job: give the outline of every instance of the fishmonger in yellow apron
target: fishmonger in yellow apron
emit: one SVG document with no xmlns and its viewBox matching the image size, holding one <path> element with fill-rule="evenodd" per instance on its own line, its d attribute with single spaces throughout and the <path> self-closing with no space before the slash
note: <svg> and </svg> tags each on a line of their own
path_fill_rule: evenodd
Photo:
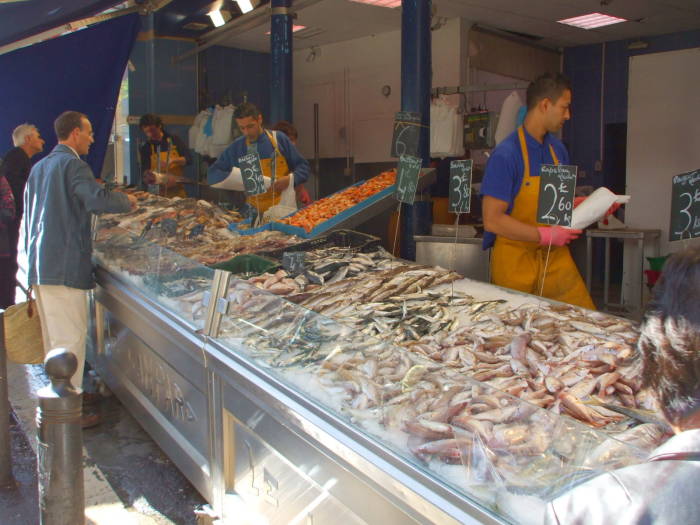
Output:
<svg viewBox="0 0 700 525">
<path fill-rule="evenodd" d="M 268 137 L 273 147 L 273 157 L 265 159 L 259 159 L 264 177 L 272 178 L 273 168 L 274 165 L 275 181 L 290 174 L 289 167 L 285 158 L 279 149 L 276 134 L 277 133 L 264 130 Z M 260 214 L 264 213 L 270 207 L 279 203 L 281 196 L 280 192 L 275 192 L 272 186 L 264 193 L 248 197 L 247 202 L 258 210 Z M 251 143 L 246 139 L 246 144 L 250 147 Z"/>
<path fill-rule="evenodd" d="M 537 243 L 511 240 L 498 234 L 491 255 L 491 270 L 493 283 L 505 287 L 567 303 L 595 310 L 595 306 L 588 292 L 567 246 L 542 246 Z M 531 176 L 528 151 L 523 126 L 517 128 L 524 166 L 524 173 L 521 187 L 515 199 L 510 216 L 531 226 L 542 226 L 536 222 L 540 180 L 540 176 Z M 549 147 L 555 166 L 560 163 L 550 143 Z M 550 251 L 545 274 L 545 264 L 548 248 Z"/>
<path fill-rule="evenodd" d="M 160 188 L 159 195 L 167 197 L 186 197 L 187 195 L 182 181 L 184 177 L 183 166 L 175 166 L 169 167 L 170 160 L 181 157 L 171 138 L 167 138 L 168 148 L 165 152 L 161 149 L 160 145 L 150 144 L 150 162 L 151 170 L 157 173 L 167 173 L 169 181 L 164 181 L 159 184 Z"/>
</svg>

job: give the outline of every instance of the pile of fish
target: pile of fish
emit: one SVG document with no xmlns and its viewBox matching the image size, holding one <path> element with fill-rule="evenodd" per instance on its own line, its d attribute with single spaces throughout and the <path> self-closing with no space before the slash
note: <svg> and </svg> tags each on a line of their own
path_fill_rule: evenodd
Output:
<svg viewBox="0 0 700 525">
<path fill-rule="evenodd" d="M 102 228 L 108 228 L 114 226 L 142 235 L 146 238 L 152 237 L 161 238 L 160 233 L 166 233 L 165 237 L 178 240 L 199 238 L 206 242 L 229 238 L 231 232 L 227 228 L 230 223 L 242 221 L 242 217 L 236 211 L 229 211 L 205 201 L 191 198 L 167 198 L 140 191 L 124 191 L 138 198 L 137 208 L 127 213 L 102 215 Z"/>
<path fill-rule="evenodd" d="M 267 367 L 273 368 L 300 387 L 304 393 L 344 415 L 370 433 L 412 454 L 436 473 L 443 472 L 441 465 L 454 465 L 462 470 L 458 478 L 470 486 L 480 485 L 494 491 L 500 488 L 547 498 L 589 475 L 641 461 L 646 453 L 659 443 L 666 430 L 658 421 L 632 426 L 636 421 L 615 413 L 617 428 L 614 439 L 574 420 L 560 417 L 551 410 L 542 410 L 539 401 L 545 394 L 533 388 L 525 378 L 518 384 L 492 386 L 474 380 L 466 367 L 446 366 L 427 357 L 359 333 L 355 330 L 293 305 L 278 296 L 260 293 L 249 283 L 238 281 L 232 285 L 228 298 L 231 304 L 222 325 L 222 339 L 242 344 L 239 348 Z M 526 337 L 520 337 L 507 344 L 518 356 Z M 484 313 L 486 301 L 472 301 L 472 309 Z M 560 403 L 567 408 L 566 396 L 559 396 Z M 403 441 L 396 441 L 398 435 L 404 435 Z"/>
<path fill-rule="evenodd" d="M 102 243 L 102 249 L 117 253 L 125 244 L 129 251 L 112 254 L 124 260 L 124 268 L 131 273 L 148 273 L 155 264 L 159 272 L 172 272 L 188 264 L 177 257 L 169 257 L 174 261 L 168 261 L 168 255 L 160 252 L 156 261 L 143 261 L 145 251 L 137 252 L 150 242 L 165 247 L 181 256 L 206 265 L 211 265 L 228 260 L 236 255 L 263 251 L 278 250 L 297 243 L 302 239 L 279 232 L 265 231 L 252 235 L 241 235 L 228 230 L 228 223 L 242 220 L 240 215 L 201 200 L 176 198 L 171 199 L 144 192 L 131 192 L 140 200 L 136 210 L 122 214 L 101 215 L 98 230 L 97 241 Z M 114 240 L 124 237 L 124 232 L 129 232 L 132 242 L 117 242 Z"/>
<path fill-rule="evenodd" d="M 310 292 L 322 286 L 332 284 L 342 280 L 371 272 L 390 268 L 393 263 L 393 257 L 382 248 L 366 253 L 358 253 L 356 249 L 349 247 L 330 247 L 311 250 L 305 253 L 304 269 L 297 276 L 291 276 L 286 270 L 282 269 L 273 274 L 265 273 L 249 279 L 250 283 L 278 295 L 298 294 L 306 291 Z"/>
<path fill-rule="evenodd" d="M 556 413 L 565 413 L 594 427 L 602 427 L 628 419 L 619 407 L 637 410 L 647 411 L 652 418 L 655 408 L 653 400 L 641 387 L 640 371 L 634 358 L 638 332 L 633 322 L 601 313 L 566 305 L 524 304 L 516 309 L 503 302 L 492 302 L 479 310 L 469 309 L 458 312 L 459 328 L 446 334 L 429 335 L 406 345 L 409 349 L 450 367 L 458 368 L 477 380 Z"/>
</svg>

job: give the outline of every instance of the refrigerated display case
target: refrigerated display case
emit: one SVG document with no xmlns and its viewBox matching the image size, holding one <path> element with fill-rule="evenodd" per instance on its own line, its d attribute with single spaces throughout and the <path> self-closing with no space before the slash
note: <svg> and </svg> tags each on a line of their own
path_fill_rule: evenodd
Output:
<svg viewBox="0 0 700 525">
<path fill-rule="evenodd" d="M 471 378 L 466 371 L 446 366 L 285 300 L 221 271 L 214 271 L 159 246 L 139 241 L 127 232 L 113 231 L 95 246 L 98 287 L 94 294 L 95 343 L 89 357 L 107 384 L 227 523 L 422 523 L 541 523 L 545 502 L 579 482 L 601 472 L 643 460 L 646 452 L 563 415 L 557 415 Z"/>
</svg>

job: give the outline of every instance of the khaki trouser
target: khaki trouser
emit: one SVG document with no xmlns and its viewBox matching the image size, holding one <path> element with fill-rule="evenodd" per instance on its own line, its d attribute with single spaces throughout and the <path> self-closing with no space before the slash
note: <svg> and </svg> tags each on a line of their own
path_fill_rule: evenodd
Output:
<svg viewBox="0 0 700 525">
<path fill-rule="evenodd" d="M 36 285 L 32 287 L 35 291 L 41 323 L 45 354 L 56 348 L 63 348 L 75 354 L 78 362 L 77 370 L 70 380 L 76 389 L 80 390 L 82 386 L 82 380 L 85 358 L 85 349 L 88 324 L 87 291 L 60 285 Z"/>
</svg>

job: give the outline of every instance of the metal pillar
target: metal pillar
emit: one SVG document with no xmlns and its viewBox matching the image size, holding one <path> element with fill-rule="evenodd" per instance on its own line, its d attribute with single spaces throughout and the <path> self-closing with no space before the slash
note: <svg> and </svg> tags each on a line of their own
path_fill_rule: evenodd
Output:
<svg viewBox="0 0 700 525">
<path fill-rule="evenodd" d="M 270 97 L 271 107 L 269 121 L 272 125 L 280 120 L 286 120 L 293 123 L 293 101 L 292 97 L 293 87 L 293 52 L 292 15 L 290 14 L 291 0 L 272 0 L 271 9 L 271 89 Z"/>
<path fill-rule="evenodd" d="M 8 487 L 13 484 L 13 480 L 11 456 L 11 437 L 9 431 L 9 421 L 10 407 L 8 393 L 7 357 L 4 342 L 4 312 L 0 311 L 0 487 Z"/>
<path fill-rule="evenodd" d="M 430 124 L 430 95 L 432 84 L 431 45 L 431 0 L 403 0 L 402 7 L 401 60 L 401 110 L 422 113 L 422 126 L 420 135 L 419 152 L 424 167 L 428 166 L 430 158 L 429 130 Z M 415 243 L 413 239 L 415 224 L 413 206 L 404 205 L 401 215 L 402 225 L 401 257 L 415 261 Z"/>
<path fill-rule="evenodd" d="M 84 508 L 84 488 L 82 458 L 82 430 L 81 426 L 82 396 L 71 384 L 71 378 L 78 366 L 77 359 L 74 354 L 61 347 L 48 352 L 45 361 L 45 369 L 52 383 L 38 391 L 39 404 L 37 411 L 38 442 L 37 451 L 38 484 L 41 525 L 81 525 L 85 523 Z"/>
</svg>

